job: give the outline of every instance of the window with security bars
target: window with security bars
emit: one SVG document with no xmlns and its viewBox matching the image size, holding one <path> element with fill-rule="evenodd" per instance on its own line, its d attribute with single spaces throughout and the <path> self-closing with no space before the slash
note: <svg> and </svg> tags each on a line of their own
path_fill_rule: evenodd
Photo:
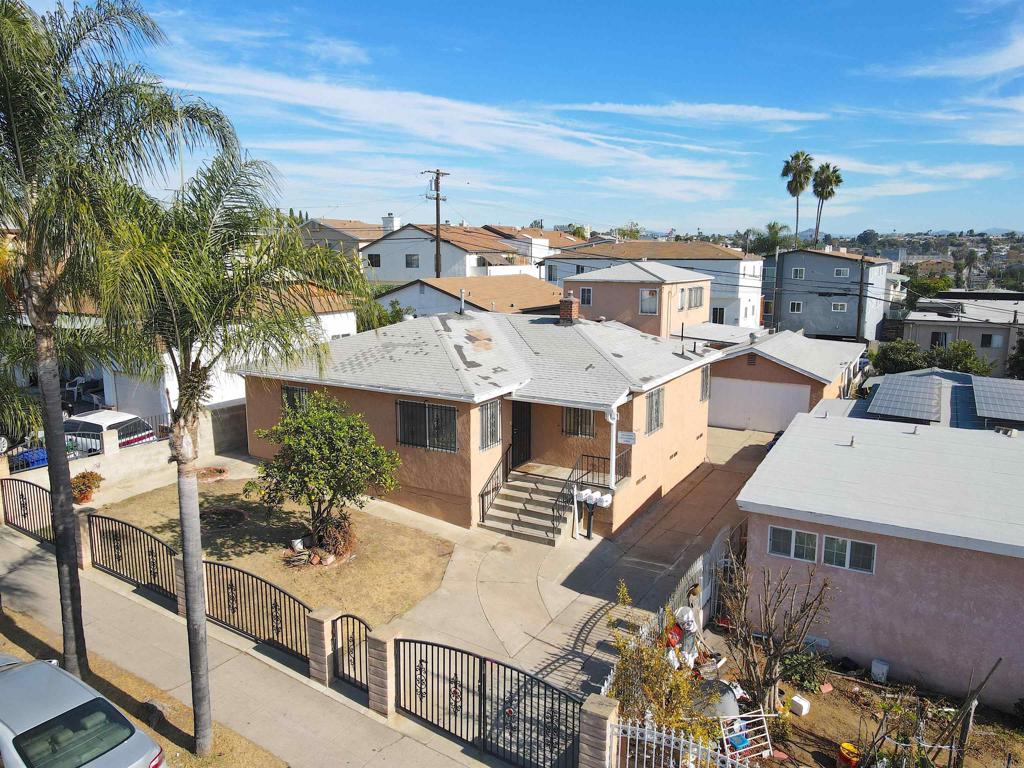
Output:
<svg viewBox="0 0 1024 768">
<path fill-rule="evenodd" d="M 305 387 L 300 387 L 288 385 L 283 385 L 281 390 L 282 392 L 282 401 L 284 406 L 290 410 L 297 410 L 305 406 L 308 395 L 308 389 Z"/>
<path fill-rule="evenodd" d="M 563 409 L 563 434 L 570 436 L 595 437 L 595 427 L 594 412 L 586 409 L 570 408 L 567 407 Z"/>
<path fill-rule="evenodd" d="M 438 405 L 429 403 L 399 400 L 396 404 L 397 410 L 397 440 L 399 444 L 455 453 L 457 449 L 456 432 L 457 409 L 453 406 Z"/>
<path fill-rule="evenodd" d="M 499 443 L 501 439 L 500 431 L 501 421 L 501 415 L 500 400 L 494 400 L 483 404 L 480 408 L 481 424 L 481 442 L 480 446 L 481 450 L 489 448 Z"/>
<path fill-rule="evenodd" d="M 664 392 L 663 388 L 659 388 L 646 394 L 645 398 L 646 406 L 646 434 L 650 434 L 658 430 L 663 426 L 664 420 Z"/>
<path fill-rule="evenodd" d="M 704 366 L 701 370 L 701 388 L 700 401 L 704 402 L 708 401 L 710 397 L 711 381 L 711 371 L 710 366 Z"/>
</svg>

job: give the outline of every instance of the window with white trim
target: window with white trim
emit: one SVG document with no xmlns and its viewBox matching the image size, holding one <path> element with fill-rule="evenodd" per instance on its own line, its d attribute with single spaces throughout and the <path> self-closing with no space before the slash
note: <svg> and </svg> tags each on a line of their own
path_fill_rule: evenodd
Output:
<svg viewBox="0 0 1024 768">
<path fill-rule="evenodd" d="M 769 543 L 768 550 L 770 554 L 815 563 L 817 558 L 817 534 L 798 530 L 774 526 L 769 526 Z"/>
<path fill-rule="evenodd" d="M 563 434 L 569 436 L 594 437 L 596 433 L 594 415 L 594 411 L 583 409 L 563 407 L 563 424 L 562 428 Z"/>
<path fill-rule="evenodd" d="M 642 315 L 656 315 L 658 312 L 658 289 L 640 289 L 640 300 L 639 313 Z"/>
<path fill-rule="evenodd" d="M 688 301 L 690 308 L 698 308 L 703 305 L 704 295 L 704 287 L 694 287 L 689 289 Z"/>
<path fill-rule="evenodd" d="M 396 404 L 397 416 L 397 443 L 405 445 L 455 453 L 457 449 L 456 433 L 457 409 L 453 406 L 441 405 L 416 401 L 398 400 Z"/>
<path fill-rule="evenodd" d="M 832 302 L 831 307 L 831 312 L 841 312 L 845 313 L 848 309 L 848 304 L 845 302 Z"/>
<path fill-rule="evenodd" d="M 545 270 L 546 280 L 549 282 L 557 282 L 557 265 L 553 264 L 547 264 Z"/>
<path fill-rule="evenodd" d="M 501 442 L 501 400 L 493 400 L 480 405 L 481 429 L 481 442 L 480 447 L 483 451 Z"/>
<path fill-rule="evenodd" d="M 678 310 L 686 310 L 686 290 L 682 288 L 679 289 L 678 304 Z"/>
<path fill-rule="evenodd" d="M 791 301 L 789 309 L 790 313 L 795 314 L 802 313 L 802 301 Z"/>
<path fill-rule="evenodd" d="M 308 395 L 308 388 L 283 384 L 281 388 L 283 405 L 290 410 L 298 410 L 305 406 Z"/>
<path fill-rule="evenodd" d="M 876 545 L 871 543 L 824 535 L 822 563 L 832 566 L 865 573 L 874 573 Z"/>
<path fill-rule="evenodd" d="M 588 287 L 581 287 L 580 290 L 580 306 L 592 306 L 592 288 Z"/>
<path fill-rule="evenodd" d="M 834 277 L 840 278 L 844 278 L 849 277 L 850 272 L 849 268 L 844 267 L 839 269 L 838 267 L 834 269 Z"/>
<path fill-rule="evenodd" d="M 796 267 L 792 269 L 791 275 L 792 279 L 796 279 L 801 280 L 805 279 L 805 268 L 801 267 Z"/>
<path fill-rule="evenodd" d="M 711 367 L 708 365 L 702 367 L 701 372 L 701 388 L 700 401 L 704 402 L 708 401 L 710 397 L 711 381 Z"/>
<path fill-rule="evenodd" d="M 646 413 L 646 434 L 650 434 L 662 428 L 664 421 L 664 388 L 659 388 L 647 393 L 645 397 Z"/>
</svg>

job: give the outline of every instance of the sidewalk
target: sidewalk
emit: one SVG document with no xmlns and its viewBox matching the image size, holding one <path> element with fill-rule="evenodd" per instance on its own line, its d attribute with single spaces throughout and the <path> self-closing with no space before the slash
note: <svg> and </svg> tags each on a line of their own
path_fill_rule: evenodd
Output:
<svg viewBox="0 0 1024 768">
<path fill-rule="evenodd" d="M 340 684 L 334 690 L 315 685 L 303 675 L 254 651 L 255 644 L 225 629 L 209 624 L 209 651 L 214 718 L 287 762 L 293 768 L 331 766 L 419 766 L 445 768 L 499 764 L 441 735 L 401 718 L 389 724 L 356 701 L 359 693 Z M 84 615 L 89 650 L 113 661 L 186 703 L 191 701 L 185 626 L 182 618 L 134 592 L 132 586 L 92 569 L 82 572 Z M 5 606 L 29 615 L 59 634 L 60 620 L 54 556 L 42 546 L 8 528 L 0 527 L 0 591 Z"/>
</svg>

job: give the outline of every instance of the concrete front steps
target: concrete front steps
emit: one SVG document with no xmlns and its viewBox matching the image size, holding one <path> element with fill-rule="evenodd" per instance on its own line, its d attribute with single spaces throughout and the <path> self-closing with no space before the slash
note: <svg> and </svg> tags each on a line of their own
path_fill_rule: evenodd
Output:
<svg viewBox="0 0 1024 768">
<path fill-rule="evenodd" d="M 558 519 L 553 509 L 553 504 L 565 481 L 559 478 L 513 471 L 494 500 L 481 527 L 514 537 L 553 546 L 557 545 L 568 528 L 569 519 Z"/>
</svg>

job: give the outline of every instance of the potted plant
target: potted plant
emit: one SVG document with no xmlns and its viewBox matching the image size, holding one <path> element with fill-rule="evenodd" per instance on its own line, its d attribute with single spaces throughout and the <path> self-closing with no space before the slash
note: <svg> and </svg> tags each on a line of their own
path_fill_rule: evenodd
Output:
<svg viewBox="0 0 1024 768">
<path fill-rule="evenodd" d="M 77 474 L 71 478 L 71 485 L 73 500 L 76 504 L 82 504 L 91 501 L 95 490 L 98 489 L 101 483 L 104 479 L 101 475 L 93 471 L 84 471 Z"/>
</svg>

